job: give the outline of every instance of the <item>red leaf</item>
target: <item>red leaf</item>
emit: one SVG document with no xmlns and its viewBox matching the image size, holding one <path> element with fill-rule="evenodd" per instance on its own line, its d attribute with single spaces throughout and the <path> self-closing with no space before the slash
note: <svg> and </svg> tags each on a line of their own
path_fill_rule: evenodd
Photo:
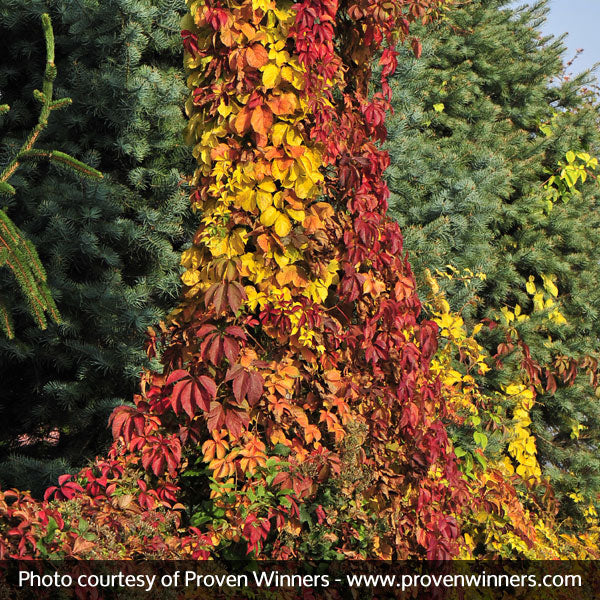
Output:
<svg viewBox="0 0 600 600">
<path fill-rule="evenodd" d="M 167 385 L 168 385 L 183 378 L 184 377 L 190 377 L 190 373 L 183 369 L 179 369 L 172 372 L 167 379 L 166 384 Z"/>
<path fill-rule="evenodd" d="M 239 356 L 240 346 L 238 342 L 234 339 L 226 336 L 223 340 L 223 348 L 225 355 L 230 362 L 231 363 L 235 362 Z"/>
<path fill-rule="evenodd" d="M 208 309 L 212 303 L 218 315 L 224 310 L 225 302 L 225 283 L 221 282 L 222 283 L 216 283 L 210 286 L 207 291 L 205 297 L 205 304 Z"/>
<path fill-rule="evenodd" d="M 216 326 L 212 324 L 204 324 L 203 326 L 199 328 L 196 332 L 196 334 L 199 338 L 203 338 L 210 333 L 214 333 L 218 331 Z"/>
<path fill-rule="evenodd" d="M 151 456 L 153 460 L 151 462 L 152 470 L 156 476 L 160 476 L 164 472 L 165 462 L 165 456 L 161 454 L 155 454 Z"/>
<path fill-rule="evenodd" d="M 228 335 L 241 339 L 245 341 L 247 338 L 245 331 L 240 327 L 238 326 L 228 326 L 225 331 Z"/>
<path fill-rule="evenodd" d="M 177 416 L 181 408 L 192 418 L 193 414 L 191 396 L 191 379 L 187 379 L 179 382 L 174 386 L 171 396 L 171 404 L 174 412 Z"/>
<path fill-rule="evenodd" d="M 225 377 L 225 381 L 230 381 L 236 377 L 244 368 L 241 364 L 234 364 L 228 369 Z"/>
<path fill-rule="evenodd" d="M 227 297 L 229 305 L 233 312 L 233 313 L 237 313 L 243 301 L 247 299 L 245 291 L 241 284 L 237 282 L 229 282 L 227 286 Z"/>
<path fill-rule="evenodd" d="M 54 493 L 59 488 L 56 486 L 52 486 L 46 489 L 43 497 L 44 501 L 49 501 Z"/>
<path fill-rule="evenodd" d="M 214 283 L 207 291 L 205 295 L 205 304 L 207 308 L 213 303 L 217 315 L 223 313 L 227 305 L 230 307 L 233 313 L 237 313 L 242 303 L 247 297 L 244 289 L 240 283 L 232 281 Z"/>
<path fill-rule="evenodd" d="M 59 486 L 63 486 L 63 484 L 71 479 L 71 475 L 69 474 L 64 474 L 58 477 L 58 482 Z"/>
<path fill-rule="evenodd" d="M 214 430 L 219 430 L 225 423 L 225 413 L 222 404 L 218 402 L 211 402 L 210 407 L 210 411 L 207 417 L 207 427 L 210 433 Z"/>
<path fill-rule="evenodd" d="M 126 406 L 116 407 L 109 419 L 109 423 L 112 427 L 112 431 L 113 439 L 117 439 L 121 436 L 128 442 L 131 438 L 134 428 L 139 435 L 143 432 L 144 426 L 144 418 L 135 408 Z"/>
<path fill-rule="evenodd" d="M 263 380 L 259 373 L 246 371 L 243 366 L 239 364 L 235 364 L 230 367 L 226 374 L 225 381 L 229 381 L 233 380 L 233 391 L 236 399 L 240 404 L 246 397 L 250 405 L 254 405 L 258 401 L 262 394 L 263 390 Z"/>
<path fill-rule="evenodd" d="M 261 375 L 257 372 L 249 373 L 249 381 L 247 393 L 248 401 L 251 406 L 256 404 L 262 395 L 263 391 L 263 379 Z"/>
<path fill-rule="evenodd" d="M 216 396 L 216 385 L 214 381 L 207 376 L 201 376 L 196 379 L 188 379 L 178 382 L 174 387 L 171 396 L 171 404 L 176 416 L 182 408 L 192 420 L 198 408 L 206 412 L 209 410 L 210 403 Z"/>
<path fill-rule="evenodd" d="M 420 41 L 416 38 L 412 38 L 411 42 L 411 46 L 414 54 L 416 58 L 420 58 L 422 51 L 422 45 Z"/>
<path fill-rule="evenodd" d="M 199 388 L 201 393 L 203 397 L 202 404 L 197 404 L 202 410 L 207 411 L 209 410 L 211 401 L 216 398 L 217 391 L 217 387 L 215 382 L 210 377 L 206 376 L 200 376 L 198 379 Z"/>
<path fill-rule="evenodd" d="M 234 395 L 239 404 L 241 403 L 245 397 L 247 393 L 247 387 L 248 373 L 243 370 L 233 379 L 233 389 Z"/>
<path fill-rule="evenodd" d="M 246 412 L 230 409 L 225 411 L 225 426 L 234 438 L 239 438 L 244 430 L 249 424 L 249 418 Z"/>
<path fill-rule="evenodd" d="M 212 364 L 216 366 L 219 364 L 223 356 L 223 341 L 221 337 L 217 335 L 212 336 L 207 349 L 207 355 Z"/>
<path fill-rule="evenodd" d="M 220 337 L 215 328 L 215 331 L 206 336 L 203 340 L 200 347 L 200 353 L 202 360 L 208 360 L 216 366 L 220 360 L 222 354 L 220 348 Z"/>
</svg>

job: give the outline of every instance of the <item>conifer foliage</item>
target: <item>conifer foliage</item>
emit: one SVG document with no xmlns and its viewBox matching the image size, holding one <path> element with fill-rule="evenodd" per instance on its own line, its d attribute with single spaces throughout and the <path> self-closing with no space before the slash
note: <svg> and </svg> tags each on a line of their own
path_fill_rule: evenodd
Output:
<svg viewBox="0 0 600 600">
<path fill-rule="evenodd" d="M 438 269 L 452 276 L 443 280 L 450 306 L 472 322 L 486 317 L 501 325 L 489 333 L 485 327 L 479 338 L 492 356 L 515 346 L 515 335 L 525 342 L 540 371 L 529 380 L 538 386 L 539 395 L 531 413 L 540 464 L 554 486 L 564 516 L 581 518 L 591 504 L 598 507 L 600 422 L 595 377 L 589 378 L 587 367 L 597 364 L 600 298 L 597 283 L 600 276 L 598 204 L 600 197 L 594 158 L 600 156 L 599 110 L 585 86 L 587 77 L 567 78 L 562 77 L 563 44 L 542 37 L 539 27 L 548 9 L 546 1 L 518 10 L 502 0 L 476 0 L 448 12 L 448 18 L 430 30 L 420 30 L 424 54 L 417 62 L 404 50 L 392 82 L 395 112 L 390 118 L 389 150 L 392 158 L 387 177 L 391 191 L 390 207 L 405 236 L 405 245 L 418 280 L 424 281 L 426 271 Z M 514 356 L 502 356 L 503 369 L 489 372 L 486 384 L 498 390 L 513 380 Z M 465 287 L 465 270 L 486 274 Z M 458 270 L 458 276 L 447 269 L 447 264 Z"/>
<path fill-rule="evenodd" d="M 60 322 L 60 318 L 46 282 L 47 276 L 34 247 L 4 212 L 0 210 L 0 236 L 2 263 L 10 268 L 30 306 L 31 311 L 40 327 L 45 329 L 47 324 L 45 313 L 49 313 L 55 322 Z M 72 102 L 69 98 L 53 100 L 53 82 L 56 76 L 56 69 L 54 61 L 54 37 L 49 15 L 42 14 L 42 23 L 46 49 L 46 62 L 42 91 L 35 90 L 34 95 L 41 105 L 41 109 L 37 124 L 27 137 L 18 153 L 0 174 L 0 193 L 12 195 L 17 193 L 8 181 L 23 161 L 44 159 L 59 162 L 87 176 L 101 178 L 101 173 L 85 164 L 62 152 L 38 150 L 34 148 L 36 141 L 47 125 L 51 111 L 63 108 Z M 14 337 L 14 330 L 11 316 L 4 303 L 0 299 L 0 327 L 10 339 Z M 0 114 L 6 113 L 11 108 L 7 105 L 1 105 Z"/>
<path fill-rule="evenodd" d="M 56 98 L 71 97 L 72 103 L 67 109 L 52 112 L 34 150 L 54 150 L 80 158 L 105 174 L 102 180 L 84 179 L 59 162 L 23 163 L 9 180 L 17 194 L 4 198 L 6 213 L 37 249 L 63 323 L 50 323 L 44 332 L 34 326 L 9 271 L 0 273 L 0 282 L 6 303 L 14 317 L 15 340 L 0 340 L 0 376 L 4 384 L 0 408 L 0 480 L 5 485 L 19 485 L 40 495 L 64 471 L 79 468 L 111 443 L 105 425 L 113 408 L 130 399 L 143 368 L 150 364 L 142 346 L 149 326 L 155 326 L 176 302 L 179 288 L 179 247 L 190 235 L 187 193 L 181 177 L 192 157 L 183 142 L 185 87 L 181 73 L 181 44 L 178 24 L 185 6 L 177 1 L 128 0 L 107 2 L 59 0 L 47 2 L 10 0 L 0 5 L 0 89 L 11 110 L 4 115 L 0 170 L 9 165 L 38 120 L 40 104 L 33 100 L 33 89 L 41 88 L 45 62 L 43 40 L 40 36 L 40 14 L 50 11 L 55 35 L 57 77 L 54 82 Z"/>
</svg>

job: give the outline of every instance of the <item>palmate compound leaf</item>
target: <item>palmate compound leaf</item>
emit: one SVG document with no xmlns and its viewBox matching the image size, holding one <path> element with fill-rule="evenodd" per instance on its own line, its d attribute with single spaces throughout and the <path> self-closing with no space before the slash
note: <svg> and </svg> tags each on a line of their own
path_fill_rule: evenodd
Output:
<svg viewBox="0 0 600 600">
<path fill-rule="evenodd" d="M 210 409 L 211 401 L 216 398 L 217 388 L 214 380 L 205 375 L 193 377 L 185 370 L 180 369 L 173 372 L 167 380 L 167 385 L 175 382 L 171 395 L 171 405 L 176 415 L 183 410 L 188 415 L 191 420 L 199 409 L 207 413 Z"/>
<path fill-rule="evenodd" d="M 217 314 L 222 314 L 228 306 L 234 314 L 237 313 L 243 301 L 247 299 L 246 292 L 240 283 L 235 281 L 224 281 L 212 285 L 207 291 L 204 300 L 206 306 L 208 309 L 212 303 Z"/>
<path fill-rule="evenodd" d="M 234 395 L 238 403 L 242 403 L 245 398 L 251 406 L 255 405 L 262 395 L 264 381 L 261 375 L 255 371 L 248 371 L 241 364 L 236 364 L 229 369 L 226 375 L 225 381 L 232 381 Z"/>
<path fill-rule="evenodd" d="M 238 439 L 249 424 L 249 416 L 246 410 L 239 410 L 232 406 L 226 406 L 219 402 L 215 401 L 210 404 L 210 411 L 207 418 L 207 427 L 210 432 L 221 429 L 222 427 L 226 428 L 230 436 L 234 439 Z"/>
</svg>

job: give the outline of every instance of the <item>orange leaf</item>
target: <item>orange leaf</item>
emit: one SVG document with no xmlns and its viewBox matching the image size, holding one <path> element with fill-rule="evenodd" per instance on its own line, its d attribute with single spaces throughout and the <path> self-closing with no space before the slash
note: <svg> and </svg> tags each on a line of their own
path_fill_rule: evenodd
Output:
<svg viewBox="0 0 600 600">
<path fill-rule="evenodd" d="M 252 114 L 250 110 L 246 105 L 238 114 L 235 119 L 234 124 L 234 128 L 237 133 L 241 135 L 247 132 L 251 124 Z"/>
<path fill-rule="evenodd" d="M 76 537 L 73 547 L 73 554 L 80 555 L 92 550 L 96 547 L 96 542 L 88 541 L 81 537 Z"/>
<path fill-rule="evenodd" d="M 307 286 L 308 280 L 302 268 L 295 265 L 290 265 L 281 269 L 276 276 L 277 283 L 282 287 L 290 283 L 297 287 L 302 287 Z"/>
<path fill-rule="evenodd" d="M 257 106 L 252 113 L 251 120 L 252 127 L 260 136 L 266 136 L 268 131 L 272 125 L 273 121 L 273 113 L 268 107 L 262 106 Z"/>
<path fill-rule="evenodd" d="M 285 115 L 293 113 L 298 108 L 298 100 L 294 93 L 285 93 L 278 96 L 273 96 L 266 102 L 275 115 Z"/>
<path fill-rule="evenodd" d="M 269 161 L 276 159 L 283 159 L 285 155 L 284 154 L 283 149 L 274 147 L 275 146 L 269 146 L 267 150 L 264 155 L 264 158 Z"/>
<path fill-rule="evenodd" d="M 265 65 L 268 61 L 268 55 L 267 51 L 263 45 L 259 44 L 254 44 L 246 49 L 246 60 L 248 63 L 248 65 L 254 68 L 259 68 Z"/>
<path fill-rule="evenodd" d="M 304 155 L 305 151 L 305 147 L 303 146 L 286 146 L 286 150 L 289 154 L 291 156 L 294 158 L 298 158 L 303 155 Z"/>
<path fill-rule="evenodd" d="M 270 252 L 271 248 L 271 242 L 270 237 L 265 234 L 262 234 L 258 236 L 257 241 L 258 246 L 261 248 L 264 253 Z"/>
</svg>

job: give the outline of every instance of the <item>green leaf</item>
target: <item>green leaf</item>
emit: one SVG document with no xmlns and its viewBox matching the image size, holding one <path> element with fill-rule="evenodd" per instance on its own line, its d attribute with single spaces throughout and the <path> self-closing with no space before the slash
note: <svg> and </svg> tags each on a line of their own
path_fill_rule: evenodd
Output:
<svg viewBox="0 0 600 600">
<path fill-rule="evenodd" d="M 473 426 L 476 427 L 481 423 L 481 419 L 478 415 L 474 415 L 470 417 L 470 421 Z"/>
<path fill-rule="evenodd" d="M 306 505 L 305 504 L 301 504 L 299 508 L 299 512 L 300 522 L 302 523 L 306 522 L 312 529 L 313 523 L 313 521 L 311 516 L 307 509 Z"/>
<path fill-rule="evenodd" d="M 488 438 L 487 437 L 484 433 L 477 431 L 475 431 L 473 435 L 474 441 L 480 446 L 484 449 L 486 448 L 488 442 Z"/>
<path fill-rule="evenodd" d="M 281 443 L 277 443 L 273 449 L 273 453 L 276 455 L 286 457 L 290 454 L 291 450 L 289 447 Z"/>
<path fill-rule="evenodd" d="M 563 171 L 564 178 L 569 186 L 570 187 L 574 187 L 577 182 L 579 172 L 576 168 L 567 166 Z"/>
<path fill-rule="evenodd" d="M 49 517 L 48 520 L 47 530 L 45 535 L 42 539 L 46 542 L 51 542 L 53 539 L 57 530 L 60 528 L 57 523 L 53 517 Z"/>
<path fill-rule="evenodd" d="M 481 465 L 483 469 L 487 469 L 487 461 L 485 458 L 485 457 L 478 453 L 474 453 L 474 455 L 477 460 Z"/>
</svg>

